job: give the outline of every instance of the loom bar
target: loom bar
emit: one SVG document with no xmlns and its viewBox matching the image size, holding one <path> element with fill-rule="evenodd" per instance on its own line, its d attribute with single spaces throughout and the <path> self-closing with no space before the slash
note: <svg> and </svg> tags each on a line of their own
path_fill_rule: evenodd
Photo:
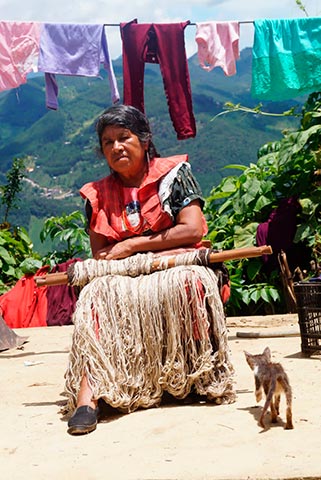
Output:
<svg viewBox="0 0 321 480">
<path fill-rule="evenodd" d="M 216 263 L 245 258 L 249 258 L 272 254 L 272 250 L 271 246 L 265 246 L 255 247 L 247 247 L 210 253 L 209 258 L 210 263 Z M 68 276 L 67 272 L 57 272 L 55 273 L 47 274 L 43 276 L 35 277 L 36 286 L 51 286 L 68 284 Z M 151 269 L 153 271 L 157 271 L 159 268 L 161 263 L 158 257 L 153 263 Z M 175 255 L 169 258 L 167 262 L 168 269 L 175 266 Z"/>
</svg>

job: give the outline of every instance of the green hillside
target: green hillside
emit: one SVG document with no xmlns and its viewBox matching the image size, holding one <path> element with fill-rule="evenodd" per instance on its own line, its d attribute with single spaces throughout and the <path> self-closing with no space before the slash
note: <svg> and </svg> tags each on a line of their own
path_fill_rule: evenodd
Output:
<svg viewBox="0 0 321 480">
<path fill-rule="evenodd" d="M 0 184 L 5 183 L 5 173 L 10 167 L 14 157 L 27 156 L 28 178 L 23 191 L 19 210 L 12 213 L 10 222 L 25 226 L 30 232 L 36 219 L 69 212 L 82 206 L 78 191 L 83 183 L 106 175 L 108 171 L 105 161 L 96 156 L 97 141 L 94 129 L 94 123 L 98 115 L 111 104 L 109 83 L 103 70 L 100 78 L 58 77 L 59 91 L 59 108 L 56 112 L 45 108 L 45 83 L 42 74 L 29 79 L 27 84 L 15 90 L 0 93 Z M 213 122 L 213 117 L 224 109 L 225 102 L 255 107 L 258 102 L 250 97 L 251 71 L 251 48 L 241 51 L 241 58 L 237 64 L 237 75 L 227 78 L 219 68 L 209 72 L 200 69 L 196 55 L 189 59 L 189 65 L 193 99 L 193 107 L 197 125 L 197 136 L 193 139 L 178 141 L 169 116 L 159 65 L 145 65 L 145 108 L 154 132 L 154 142 L 162 157 L 177 153 L 188 153 L 193 170 L 201 185 L 204 195 L 208 195 L 212 187 L 218 184 L 223 176 L 231 174 L 231 170 L 223 169 L 228 164 L 248 164 L 256 161 L 256 152 L 263 143 L 280 139 L 282 129 L 297 126 L 297 119 L 231 113 L 218 117 Z M 281 113 L 294 105 L 300 105 L 299 101 L 265 104 L 262 109 Z M 120 58 L 113 62 L 120 92 L 122 92 L 122 65 Z"/>
</svg>

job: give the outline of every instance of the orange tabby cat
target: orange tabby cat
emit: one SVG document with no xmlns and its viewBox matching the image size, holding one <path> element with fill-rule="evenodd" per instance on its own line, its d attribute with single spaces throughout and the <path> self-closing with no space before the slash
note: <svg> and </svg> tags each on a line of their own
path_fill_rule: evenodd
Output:
<svg viewBox="0 0 321 480">
<path fill-rule="evenodd" d="M 280 399 L 281 393 L 285 394 L 287 407 L 286 408 L 286 422 L 285 429 L 293 429 L 292 416 L 292 392 L 288 377 L 281 364 L 271 362 L 271 353 L 269 347 L 266 347 L 262 354 L 258 354 L 254 355 L 244 351 L 247 362 L 254 373 L 255 381 L 255 393 L 257 402 L 261 401 L 263 389 L 266 396 L 265 402 L 259 422 L 261 427 L 265 429 L 264 417 L 270 405 L 272 423 L 276 423 L 279 412 Z"/>
</svg>

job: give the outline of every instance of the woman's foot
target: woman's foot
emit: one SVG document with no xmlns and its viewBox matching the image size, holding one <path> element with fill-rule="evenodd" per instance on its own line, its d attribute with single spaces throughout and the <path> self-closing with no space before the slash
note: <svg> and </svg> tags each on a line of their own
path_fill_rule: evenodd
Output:
<svg viewBox="0 0 321 480">
<path fill-rule="evenodd" d="M 95 430 L 98 422 L 99 414 L 99 410 L 98 405 L 95 409 L 87 405 L 84 405 L 77 408 L 68 422 L 68 433 L 72 435 L 78 435 L 87 434 Z"/>
</svg>

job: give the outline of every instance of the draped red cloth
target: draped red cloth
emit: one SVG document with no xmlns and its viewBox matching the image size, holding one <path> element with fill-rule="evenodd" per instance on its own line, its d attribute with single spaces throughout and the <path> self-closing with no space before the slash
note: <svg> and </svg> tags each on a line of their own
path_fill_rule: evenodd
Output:
<svg viewBox="0 0 321 480">
<path fill-rule="evenodd" d="M 66 262 L 55 265 L 51 271 L 49 265 L 41 268 L 34 274 L 25 275 L 7 292 L 0 296 L 0 312 L 6 324 L 11 328 L 20 328 L 67 325 L 72 324 L 72 317 L 77 299 L 77 295 L 73 287 L 67 285 L 49 286 L 51 287 L 43 286 L 38 287 L 35 281 L 35 276 L 42 276 L 48 273 L 61 272 L 65 272 L 70 264 L 81 260 L 79 259 L 71 259 Z"/>
<path fill-rule="evenodd" d="M 12 289 L 0 296 L 0 311 L 7 325 L 11 328 L 22 328 L 47 326 L 46 320 L 47 314 L 47 299 L 46 295 L 47 287 L 38 287 L 35 282 L 34 275 L 26 275 L 19 279 Z M 50 266 L 44 266 L 36 272 L 36 276 L 45 275 L 49 270 Z"/>
</svg>

